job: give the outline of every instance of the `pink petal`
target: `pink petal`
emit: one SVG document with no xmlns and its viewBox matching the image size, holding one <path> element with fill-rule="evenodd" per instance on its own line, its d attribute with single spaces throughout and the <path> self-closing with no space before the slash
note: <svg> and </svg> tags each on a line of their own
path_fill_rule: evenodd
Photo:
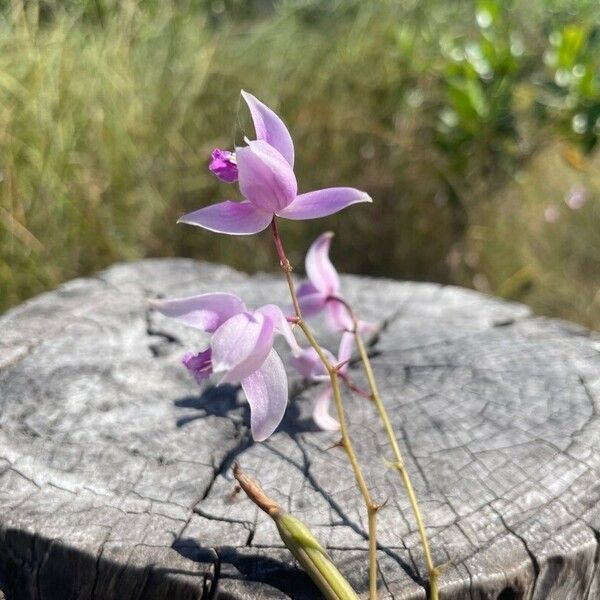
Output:
<svg viewBox="0 0 600 600">
<path fill-rule="evenodd" d="M 327 299 L 327 295 L 320 291 L 310 282 L 304 282 L 297 288 L 297 296 L 303 316 L 311 316 L 319 313 L 325 306 Z"/>
<path fill-rule="evenodd" d="M 291 360 L 292 364 L 302 377 L 316 381 L 329 380 L 329 375 L 326 369 L 316 351 L 313 347 L 308 347 L 295 354 Z M 332 364 L 335 364 L 336 360 L 328 350 L 324 349 L 324 353 Z"/>
<path fill-rule="evenodd" d="M 275 333 L 282 335 L 288 344 L 293 354 L 302 351 L 283 312 L 277 305 L 271 304 L 259 308 L 256 312 L 258 312 L 270 318 L 274 325 L 275 329 Z"/>
<path fill-rule="evenodd" d="M 325 232 L 316 239 L 311 245 L 305 259 L 305 266 L 307 275 L 313 285 L 321 292 L 327 296 L 336 294 L 339 288 L 339 278 L 336 270 L 329 258 L 329 251 L 331 242 L 334 234 L 331 232 Z"/>
<path fill-rule="evenodd" d="M 283 363 L 275 351 L 271 350 L 263 364 L 257 371 L 242 380 L 241 384 L 250 406 L 251 412 L 251 429 L 253 437 L 256 441 L 263 441 L 271 435 L 282 420 L 287 403 L 288 395 L 287 377 Z"/>
<path fill-rule="evenodd" d="M 210 333 L 214 331 L 230 318 L 247 309 L 241 299 L 233 294 L 223 293 L 209 293 L 200 295 L 177 299 L 165 300 L 158 299 L 149 301 L 151 306 L 166 316 L 173 318 L 183 323 Z"/>
<path fill-rule="evenodd" d="M 179 219 L 178 223 L 183 223 L 198 226 L 214 232 L 236 235 L 247 235 L 257 233 L 268 227 L 272 219 L 272 215 L 257 208 L 251 203 L 247 201 L 238 202 L 227 201 L 211 205 L 185 215 Z"/>
<path fill-rule="evenodd" d="M 359 320 L 358 323 L 358 330 L 361 335 L 371 335 L 377 333 L 379 329 L 379 327 L 377 324 L 370 322 Z"/>
<path fill-rule="evenodd" d="M 231 318 L 218 328 L 214 334 L 211 341 L 213 372 L 226 372 L 220 383 L 230 383 L 239 381 L 253 373 L 262 365 L 272 348 L 273 342 L 273 322 L 259 313 L 243 312 Z"/>
<path fill-rule="evenodd" d="M 297 183 L 293 170 L 281 154 L 265 141 L 250 141 L 248 146 L 236 148 L 236 157 L 238 169 L 238 178 L 240 190 L 246 199 L 253 203 L 258 209 L 272 214 L 285 208 L 296 198 L 297 190 Z"/>
<path fill-rule="evenodd" d="M 313 419 L 318 427 L 326 431 L 337 431 L 340 427 L 337 420 L 330 416 L 329 411 L 329 407 L 332 394 L 332 389 L 330 385 L 325 385 L 317 396 L 313 411 Z"/>
<path fill-rule="evenodd" d="M 335 213 L 355 203 L 368 202 L 372 202 L 372 199 L 365 193 L 353 188 L 328 188 L 298 195 L 294 201 L 285 208 L 278 210 L 277 215 L 284 218 L 295 220 L 313 219 L 327 216 Z"/>
<path fill-rule="evenodd" d="M 325 315 L 327 324 L 332 331 L 349 331 L 353 330 L 354 324 L 345 306 L 340 302 L 333 300 L 329 300 L 326 305 L 325 310 Z"/>
<path fill-rule="evenodd" d="M 263 140 L 275 148 L 285 158 L 289 165 L 293 167 L 294 161 L 294 148 L 291 136 L 285 125 L 278 115 L 255 97 L 247 92 L 243 91 L 241 93 L 250 110 L 254 125 L 257 139 Z"/>
<path fill-rule="evenodd" d="M 338 364 L 344 363 L 340 370 L 342 374 L 346 373 L 348 366 L 348 362 L 351 358 L 353 349 L 354 341 L 354 334 L 347 331 L 343 333 L 340 343 L 337 360 L 338 360 Z"/>
<path fill-rule="evenodd" d="M 299 296 L 298 299 L 301 310 L 304 317 L 309 317 L 317 314 L 325 307 L 328 297 L 320 292 L 314 293 L 316 294 Z"/>
</svg>

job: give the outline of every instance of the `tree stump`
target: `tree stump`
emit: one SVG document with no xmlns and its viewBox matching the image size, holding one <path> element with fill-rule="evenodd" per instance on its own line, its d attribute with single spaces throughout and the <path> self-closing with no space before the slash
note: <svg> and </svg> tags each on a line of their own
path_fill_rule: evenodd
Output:
<svg viewBox="0 0 600 600">
<path fill-rule="evenodd" d="M 220 266 L 184 260 L 150 260 L 115 266 L 93 278 L 78 279 L 9 311 L 0 321 L 0 588 L 7 599 L 198 599 L 319 598 L 318 591 L 294 563 L 269 518 L 235 490 L 230 468 L 236 459 L 283 507 L 307 523 L 361 595 L 367 591 L 366 516 L 345 456 L 339 448 L 328 449 L 336 438 L 315 428 L 310 416 L 317 388 L 290 373 L 290 405 L 283 424 L 266 443 L 251 442 L 247 405 L 240 390 L 232 386 L 199 388 L 180 363 L 183 351 L 203 348 L 202 334 L 174 323 L 149 309 L 145 299 L 222 290 L 237 293 L 252 307 L 268 302 L 288 303 L 283 277 L 264 275 L 248 276 Z M 381 334 L 371 347 L 374 369 L 419 495 L 436 564 L 448 563 L 441 578 L 442 599 L 599 599 L 600 457 L 600 337 L 575 325 L 530 315 L 527 308 L 459 288 L 343 276 L 343 291 L 362 317 L 382 324 Z M 385 465 L 391 453 L 372 404 L 363 398 L 345 393 L 352 433 L 375 500 L 388 502 L 379 515 L 380 597 L 398 600 L 425 599 L 426 572 L 412 514 L 398 476 Z M 357 382 L 363 381 L 359 364 L 349 371 Z"/>
</svg>

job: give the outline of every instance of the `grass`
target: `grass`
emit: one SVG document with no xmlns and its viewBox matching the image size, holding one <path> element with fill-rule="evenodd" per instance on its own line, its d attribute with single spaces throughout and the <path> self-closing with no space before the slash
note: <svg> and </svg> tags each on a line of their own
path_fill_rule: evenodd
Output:
<svg viewBox="0 0 600 600">
<path fill-rule="evenodd" d="M 482 2 L 343 1 L 269 4 L 260 2 L 97 2 L 11 4 L 3 8 L 0 29 L 0 311 L 77 275 L 90 273 L 118 260 L 150 256 L 179 255 L 224 262 L 249 271 L 274 268 L 270 246 L 253 238 L 228 239 L 175 224 L 180 214 L 235 193 L 206 173 L 207 160 L 212 147 L 230 147 L 251 129 L 238 90 L 247 88 L 281 112 L 295 137 L 298 157 L 297 172 L 302 190 L 346 184 L 368 190 L 376 202 L 325 220 L 285 226 L 292 261 L 299 263 L 312 237 L 327 227 L 338 232 L 333 254 L 341 270 L 402 278 L 457 283 L 529 303 L 536 311 L 600 328 L 600 180 L 596 143 L 600 128 L 598 4 L 561 0 L 522 3 Z M 574 186 L 585 188 L 584 207 L 572 210 L 564 202 Z"/>
</svg>

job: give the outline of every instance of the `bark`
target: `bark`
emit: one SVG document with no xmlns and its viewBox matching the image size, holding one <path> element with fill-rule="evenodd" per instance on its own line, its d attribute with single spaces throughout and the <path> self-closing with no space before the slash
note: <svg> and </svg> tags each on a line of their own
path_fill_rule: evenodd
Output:
<svg viewBox="0 0 600 600">
<path fill-rule="evenodd" d="M 231 386 L 199 388 L 179 362 L 184 351 L 203 349 L 206 338 L 149 310 L 144 299 L 221 290 L 237 293 L 252 307 L 268 302 L 287 303 L 285 283 L 280 276 L 247 276 L 224 267 L 183 260 L 153 260 L 115 266 L 91 278 L 75 280 L 0 316 L 0 599 L 15 600 L 213 598 L 229 599 L 318 598 L 318 592 L 290 558 L 269 518 L 236 491 L 230 469 L 236 459 L 282 507 L 307 523 L 360 594 L 367 592 L 366 517 L 343 451 L 330 448 L 336 437 L 316 429 L 309 415 L 318 387 L 304 383 L 290 372 L 290 407 L 280 429 L 265 444 L 251 442 L 248 409 L 241 390 Z M 435 561 L 449 564 L 440 580 L 443 599 L 596 599 L 600 593 L 599 546 L 600 516 L 600 368 L 600 337 L 572 324 L 532 316 L 526 308 L 455 287 L 344 277 L 344 292 L 363 318 L 379 322 L 384 328 L 372 348 L 373 365 L 421 502 Z M 352 433 L 376 501 L 388 501 L 379 514 L 380 598 L 425 599 L 425 572 L 418 536 L 400 480 L 387 466 L 388 445 L 373 408 L 366 399 L 345 392 Z M 365 384 L 358 364 L 349 373 L 358 384 Z M 320 329 L 320 339 L 333 340 Z"/>
</svg>

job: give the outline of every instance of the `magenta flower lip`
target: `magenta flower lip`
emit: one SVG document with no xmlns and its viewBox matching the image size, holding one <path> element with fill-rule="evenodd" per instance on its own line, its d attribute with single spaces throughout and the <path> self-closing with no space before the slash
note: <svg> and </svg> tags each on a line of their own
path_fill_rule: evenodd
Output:
<svg viewBox="0 0 600 600">
<path fill-rule="evenodd" d="M 200 383 L 211 376 L 212 372 L 211 350 L 208 349 L 195 355 L 191 353 L 186 353 L 182 359 L 182 362 L 187 369 L 193 374 L 197 382 Z"/>
<path fill-rule="evenodd" d="M 215 150 L 209 168 L 219 179 L 229 182 L 238 181 L 240 190 L 244 198 L 243 202 L 228 200 L 199 209 L 180 218 L 178 222 L 194 225 L 215 232 L 236 235 L 248 235 L 257 233 L 267 228 L 275 216 L 293 220 L 313 219 L 331 215 L 353 204 L 372 201 L 368 194 L 354 188 L 346 187 L 328 188 L 300 194 L 293 169 L 294 159 L 294 145 L 289 131 L 279 116 L 251 94 L 242 90 L 242 96 L 250 109 L 257 140 L 247 140 L 247 145 L 235 148 L 235 159 L 230 151 Z"/>
<path fill-rule="evenodd" d="M 232 183 L 238 180 L 238 169 L 234 153 L 225 150 L 215 149 L 211 155 L 211 161 L 209 165 L 209 170 L 220 180 L 227 183 Z"/>
<path fill-rule="evenodd" d="M 189 353 L 184 356 L 184 364 L 194 375 L 197 381 L 202 381 L 212 374 L 222 374 L 218 383 L 240 383 L 250 405 L 251 413 L 251 431 L 255 440 L 263 441 L 273 433 L 281 421 L 287 405 L 288 393 L 287 376 L 281 359 L 273 348 L 275 334 L 281 334 L 296 354 L 299 348 L 283 312 L 277 306 L 270 304 L 253 311 L 248 310 L 240 298 L 232 294 L 222 293 L 211 293 L 176 299 L 150 301 L 151 306 L 163 314 L 190 326 L 212 334 L 210 348 L 196 355 Z"/>
</svg>

